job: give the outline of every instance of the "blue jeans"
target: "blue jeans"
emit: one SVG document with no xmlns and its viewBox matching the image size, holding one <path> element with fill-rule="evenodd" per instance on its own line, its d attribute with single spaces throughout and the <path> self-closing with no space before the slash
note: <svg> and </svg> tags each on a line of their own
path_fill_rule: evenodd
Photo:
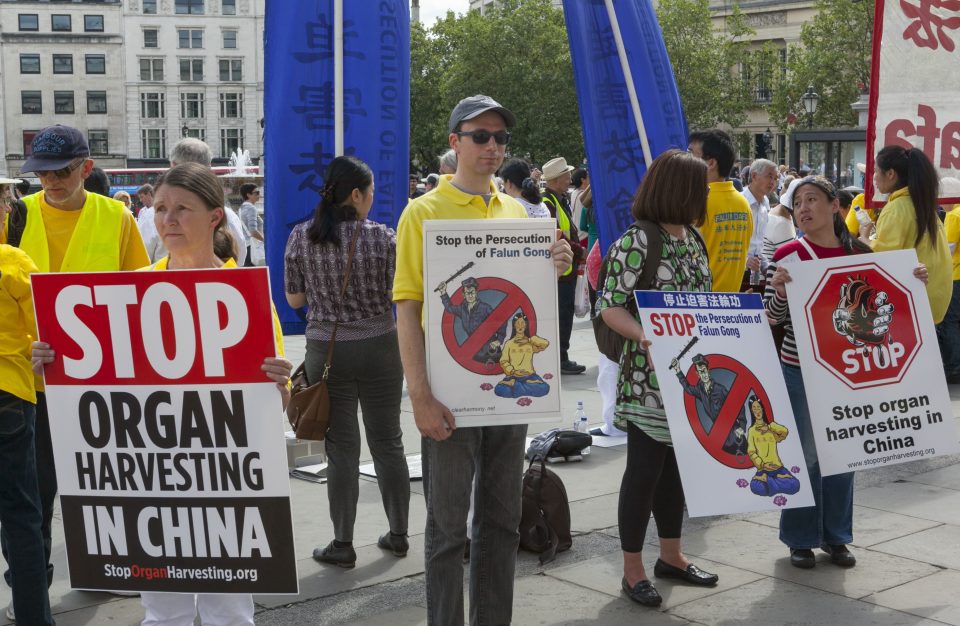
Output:
<svg viewBox="0 0 960 626">
<path fill-rule="evenodd" d="M 35 405 L 0 390 L 0 533 L 5 541 L 14 609 L 18 624 L 53 625 L 47 590 L 46 558 L 41 530 L 41 509 L 37 475 L 37 464 L 34 445 Z"/>
<path fill-rule="evenodd" d="M 852 526 L 854 473 L 848 473 L 821 477 L 801 368 L 782 364 L 784 378 L 799 433 L 809 480 L 815 500 L 815 507 L 786 509 L 781 512 L 780 529 L 780 540 L 792 549 L 811 549 L 819 547 L 823 544 L 844 545 L 852 543 Z"/>
<path fill-rule="evenodd" d="M 470 491 L 476 474 L 475 505 L 471 535 L 470 588 L 470 624 L 483 626 L 509 624 L 512 618 L 514 576 L 518 547 L 526 425 L 511 425 L 464 428 L 457 428 L 447 440 L 439 442 L 424 437 L 422 446 L 425 496 L 427 501 L 427 522 L 425 536 L 425 568 L 428 623 L 432 626 L 449 626 L 464 623 L 462 559 L 466 540 L 466 522 L 470 504 Z"/>
<path fill-rule="evenodd" d="M 960 281 L 954 281 L 951 300 L 943 321 L 937 325 L 937 334 L 941 351 L 944 371 L 947 376 L 956 373 L 960 373 Z"/>
</svg>

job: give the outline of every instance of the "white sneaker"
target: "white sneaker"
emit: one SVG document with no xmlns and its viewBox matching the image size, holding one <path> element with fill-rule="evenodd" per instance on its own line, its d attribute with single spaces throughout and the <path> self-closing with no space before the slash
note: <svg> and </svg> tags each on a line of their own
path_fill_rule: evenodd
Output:
<svg viewBox="0 0 960 626">
<path fill-rule="evenodd" d="M 12 599 L 5 609 L 5 616 L 8 620 L 12 621 L 16 621 L 13 602 Z"/>
</svg>

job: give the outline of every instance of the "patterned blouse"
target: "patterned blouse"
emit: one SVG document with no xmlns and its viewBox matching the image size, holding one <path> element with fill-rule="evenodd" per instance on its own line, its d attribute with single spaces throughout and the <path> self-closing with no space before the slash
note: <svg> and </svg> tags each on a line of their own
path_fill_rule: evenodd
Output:
<svg viewBox="0 0 960 626">
<path fill-rule="evenodd" d="M 394 330 L 395 323 L 392 311 L 391 292 L 395 269 L 396 231 L 370 220 L 343 222 L 339 225 L 340 247 L 330 243 L 318 245 L 311 242 L 306 234 L 310 221 L 295 226 L 288 240 L 285 253 L 285 289 L 287 293 L 305 293 L 308 307 L 306 339 L 328 341 L 337 312 L 337 305 L 354 230 L 360 223 L 363 229 L 360 235 L 348 285 L 340 314 L 337 340 L 358 340 L 381 336 Z"/>
<path fill-rule="evenodd" d="M 615 425 L 625 432 L 630 422 L 655 440 L 670 445 L 671 439 L 656 374 L 652 369 L 647 353 L 637 342 L 631 340 L 626 343 L 621 359 Z M 662 247 L 661 260 L 652 289 L 662 291 L 711 291 L 712 283 L 706 250 L 698 243 L 694 235 L 687 233 L 685 239 L 678 239 L 661 228 Z M 600 300 L 600 310 L 612 307 L 627 307 L 641 274 L 647 251 L 647 241 L 645 233 L 635 225 L 631 225 L 615 244 L 606 268 L 607 277 Z"/>
</svg>

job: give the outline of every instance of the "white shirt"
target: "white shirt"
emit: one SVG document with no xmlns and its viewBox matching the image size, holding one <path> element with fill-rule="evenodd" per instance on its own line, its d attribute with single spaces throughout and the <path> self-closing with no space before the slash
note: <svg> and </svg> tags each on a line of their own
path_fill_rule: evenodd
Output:
<svg viewBox="0 0 960 626">
<path fill-rule="evenodd" d="M 224 211 L 227 219 L 227 225 L 234 240 L 237 251 L 236 263 L 239 267 L 243 267 L 246 257 L 246 239 L 242 223 L 237 213 L 231 207 L 224 207 Z"/>
<path fill-rule="evenodd" d="M 753 230 L 749 245 L 748 256 L 758 256 L 761 260 L 762 271 L 764 272 L 768 261 L 763 254 L 763 237 L 766 231 L 770 206 L 768 198 L 764 196 L 760 199 L 755 198 L 749 186 L 745 186 L 743 190 L 743 194 L 749 203 L 753 219 Z"/>
<path fill-rule="evenodd" d="M 517 197 L 516 199 L 526 210 L 529 217 L 534 218 L 550 218 L 551 216 L 548 208 L 543 202 L 536 204 L 531 203 L 521 197 Z"/>
</svg>

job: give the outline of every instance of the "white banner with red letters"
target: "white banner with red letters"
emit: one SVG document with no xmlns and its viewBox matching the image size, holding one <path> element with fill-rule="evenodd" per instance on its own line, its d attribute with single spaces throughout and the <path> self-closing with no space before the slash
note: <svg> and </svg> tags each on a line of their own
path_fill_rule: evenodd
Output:
<svg viewBox="0 0 960 626">
<path fill-rule="evenodd" d="M 940 195 L 943 204 L 960 202 L 960 70 L 960 0 L 876 0 L 867 149 L 868 172 L 873 172 L 875 155 L 885 146 L 893 144 L 921 149 L 938 169 L 942 180 Z M 866 182 L 869 198 L 873 188 L 869 175 Z M 874 202 L 881 199 L 874 191 Z"/>
<path fill-rule="evenodd" d="M 652 342 L 649 352 L 660 388 L 688 509 L 692 517 L 812 506 L 814 501 L 797 429 L 761 298 L 756 294 L 701 293 L 638 291 L 635 296 L 646 337 Z"/>
<path fill-rule="evenodd" d="M 45 367 L 45 385 L 60 496 L 71 586 L 79 589 L 224 593 L 298 593 L 280 394 L 260 369 L 264 358 L 276 355 L 267 270 L 255 269 L 38 274 L 32 278 L 39 337 L 56 351 L 56 362 Z"/>
<path fill-rule="evenodd" d="M 929 303 L 923 283 L 912 274 L 918 263 L 915 249 L 792 263 L 788 265 L 791 281 L 786 284 L 788 298 L 821 471 L 824 476 L 918 460 L 960 452 L 953 413 Z"/>
</svg>

